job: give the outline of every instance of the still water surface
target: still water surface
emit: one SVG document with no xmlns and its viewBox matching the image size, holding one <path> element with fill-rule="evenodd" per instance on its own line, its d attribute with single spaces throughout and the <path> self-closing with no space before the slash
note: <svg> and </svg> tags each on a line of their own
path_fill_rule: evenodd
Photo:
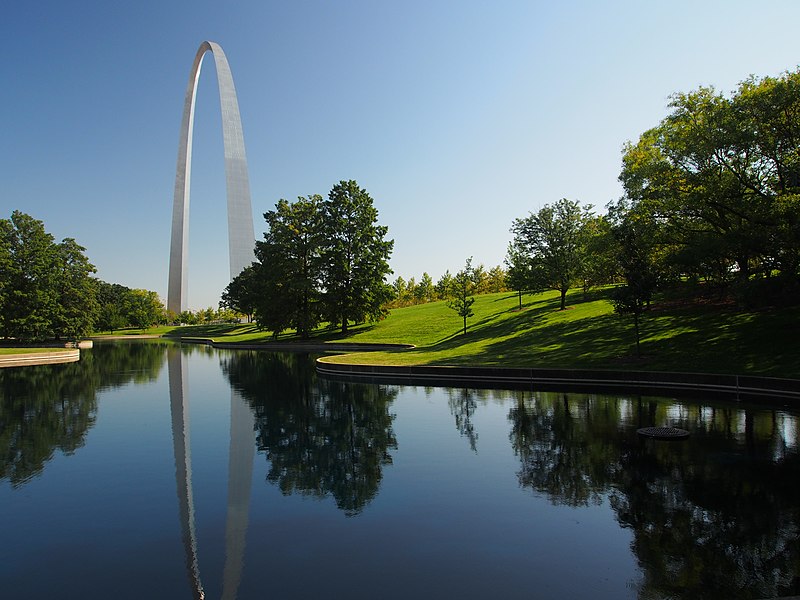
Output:
<svg viewBox="0 0 800 600">
<path fill-rule="evenodd" d="M 779 408 L 622 395 L 432 388 L 340 382 L 316 377 L 311 357 L 152 343 L 98 345 L 75 364 L 0 370 L 0 596 L 7 598 L 240 598 L 755 598 L 800 594 L 800 460 L 798 412 Z M 635 429 L 652 425 L 681 426 L 692 433 L 686 442 L 642 441 Z"/>
</svg>

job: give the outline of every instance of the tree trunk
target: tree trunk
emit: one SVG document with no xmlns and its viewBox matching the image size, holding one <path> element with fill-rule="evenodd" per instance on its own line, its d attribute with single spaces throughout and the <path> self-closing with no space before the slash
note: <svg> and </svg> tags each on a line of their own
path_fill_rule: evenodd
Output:
<svg viewBox="0 0 800 600">
<path fill-rule="evenodd" d="M 641 358 L 640 347 L 640 340 L 639 317 L 639 312 L 634 312 L 635 335 L 636 339 L 636 352 L 637 358 Z"/>
<path fill-rule="evenodd" d="M 565 310 L 566 306 L 566 300 L 565 302 L 567 290 L 562 288 L 560 291 L 561 293 L 561 306 L 560 310 Z"/>
<path fill-rule="evenodd" d="M 466 335 L 467 331 L 467 318 L 465 315 L 463 318 L 463 334 Z"/>
<path fill-rule="evenodd" d="M 518 293 L 519 301 L 519 308 L 521 311 L 522 307 L 522 290 L 520 289 Z"/>
</svg>

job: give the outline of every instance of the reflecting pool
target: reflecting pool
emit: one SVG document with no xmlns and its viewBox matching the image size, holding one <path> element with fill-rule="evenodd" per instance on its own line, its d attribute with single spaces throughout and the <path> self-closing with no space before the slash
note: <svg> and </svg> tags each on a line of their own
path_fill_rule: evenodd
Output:
<svg viewBox="0 0 800 600">
<path fill-rule="evenodd" d="M 0 370 L 0 589 L 4 598 L 207 598 L 762 598 L 800 594 L 800 412 L 774 406 L 621 395 L 413 387 L 334 381 L 315 376 L 313 358 L 302 354 L 217 350 L 205 347 L 142 342 L 98 345 L 77 363 Z M 687 441 L 668 442 L 640 439 L 635 430 L 652 425 L 681 427 L 692 433 Z"/>
</svg>

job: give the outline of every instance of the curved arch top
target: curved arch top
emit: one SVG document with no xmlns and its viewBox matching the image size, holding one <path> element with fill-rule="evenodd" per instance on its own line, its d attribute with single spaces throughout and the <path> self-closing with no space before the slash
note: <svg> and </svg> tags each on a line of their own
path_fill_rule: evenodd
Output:
<svg viewBox="0 0 800 600">
<path fill-rule="evenodd" d="M 187 294 L 188 230 L 193 126 L 197 84 L 205 54 L 210 51 L 214 56 L 220 100 L 225 162 L 230 270 L 231 280 L 254 260 L 255 237 L 254 233 L 248 173 L 242 128 L 237 97 L 229 64 L 222 48 L 216 42 L 204 41 L 198 49 L 191 71 L 185 97 L 180 136 L 174 193 L 167 306 L 168 310 L 179 313 L 187 309 L 188 301 Z"/>
</svg>

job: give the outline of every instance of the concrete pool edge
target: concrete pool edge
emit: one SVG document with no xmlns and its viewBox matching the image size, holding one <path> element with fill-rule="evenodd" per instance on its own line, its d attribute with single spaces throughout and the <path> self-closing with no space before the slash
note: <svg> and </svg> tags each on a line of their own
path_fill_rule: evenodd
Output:
<svg viewBox="0 0 800 600">
<path fill-rule="evenodd" d="M 500 387 L 511 387 L 515 389 L 591 389 L 597 391 L 622 389 L 645 393 L 669 391 L 680 393 L 702 393 L 752 399 L 763 398 L 800 404 L 800 380 L 757 376 L 669 372 L 576 369 L 439 366 L 391 366 L 330 363 L 317 358 L 316 369 L 320 375 L 378 381 L 424 385 L 472 385 Z"/>
<path fill-rule="evenodd" d="M 76 348 L 59 351 L 48 351 L 13 354 L 0 355 L 0 368 L 68 363 L 80 361 L 80 350 Z"/>
<path fill-rule="evenodd" d="M 606 391 L 625 390 L 644 394 L 669 392 L 681 394 L 695 394 L 700 393 L 737 399 L 766 399 L 800 406 L 800 379 L 769 377 L 750 375 L 623 370 L 498 367 L 366 365 L 349 363 L 329 363 L 323 357 L 316 360 L 316 372 L 324 376 L 387 383 L 436 386 L 461 385 L 480 387 L 503 387 L 517 389 Z M 329 343 L 299 342 L 272 342 L 252 344 L 217 342 L 208 338 L 171 338 L 175 341 L 205 344 L 217 348 L 274 351 L 327 352 L 352 352 L 407 349 L 415 347 L 409 344 Z"/>
</svg>

